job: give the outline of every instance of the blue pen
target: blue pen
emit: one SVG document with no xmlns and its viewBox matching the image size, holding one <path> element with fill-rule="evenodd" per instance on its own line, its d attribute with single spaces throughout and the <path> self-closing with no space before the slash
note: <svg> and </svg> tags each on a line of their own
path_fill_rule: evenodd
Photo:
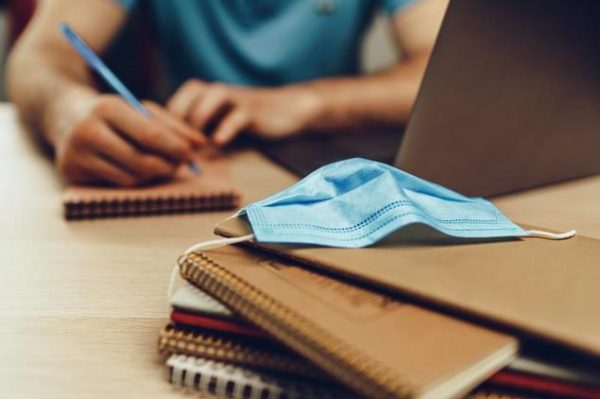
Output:
<svg viewBox="0 0 600 399">
<path fill-rule="evenodd" d="M 75 31 L 65 23 L 61 23 L 59 27 L 61 31 L 74 48 L 83 58 L 89 66 L 93 69 L 104 79 L 107 84 L 133 107 L 143 115 L 147 117 L 151 116 L 150 112 L 117 77 Z M 201 170 L 198 164 L 190 160 L 189 167 L 195 174 L 199 174 Z"/>
</svg>

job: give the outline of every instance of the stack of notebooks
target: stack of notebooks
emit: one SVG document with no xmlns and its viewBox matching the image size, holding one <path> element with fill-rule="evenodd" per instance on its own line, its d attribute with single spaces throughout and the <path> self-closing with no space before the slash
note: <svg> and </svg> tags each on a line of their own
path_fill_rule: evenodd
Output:
<svg viewBox="0 0 600 399">
<path fill-rule="evenodd" d="M 218 397 L 229 398 L 263 398 L 267 399 L 294 398 L 329 398 L 356 397 L 310 364 L 273 340 L 264 332 L 234 316 L 225 306 L 192 285 L 188 284 L 180 288 L 171 298 L 172 311 L 171 321 L 161 332 L 158 344 L 159 352 L 167 356 L 167 364 L 170 382 L 177 386 L 185 387 Z"/>
<path fill-rule="evenodd" d="M 171 320 L 161 333 L 158 344 L 159 352 L 165 356 L 169 380 L 172 384 L 219 398 L 289 399 L 294 398 L 490 398 L 600 398 L 600 370 L 574 362 L 550 363 L 543 349 L 518 351 L 517 343 L 513 338 L 403 302 L 281 260 L 232 248 L 226 248 L 200 254 L 190 254 L 180 259 L 180 272 L 186 283 L 171 298 Z M 267 293 L 259 287 L 270 287 Z"/>
</svg>

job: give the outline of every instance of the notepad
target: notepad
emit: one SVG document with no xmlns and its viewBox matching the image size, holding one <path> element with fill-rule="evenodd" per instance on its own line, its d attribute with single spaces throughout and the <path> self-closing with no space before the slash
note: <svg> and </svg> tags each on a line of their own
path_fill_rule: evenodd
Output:
<svg viewBox="0 0 600 399">
<path fill-rule="evenodd" d="M 179 263 L 182 276 L 238 314 L 348 386 L 368 397 L 409 398 L 453 398 L 465 393 L 510 362 L 517 350 L 517 342 L 510 337 L 408 304 L 393 300 L 381 295 L 267 256 L 244 252 L 239 248 L 230 247 L 213 250 L 208 253 L 192 253 L 180 258 Z"/>
<path fill-rule="evenodd" d="M 315 366 L 272 340 L 259 340 L 249 337 L 201 329 L 195 329 L 184 326 L 177 326 L 171 323 L 161 331 L 158 343 L 159 352 L 166 355 L 179 354 L 247 367 L 257 370 L 262 370 L 291 377 L 307 380 L 333 382 L 331 378 Z"/>
<path fill-rule="evenodd" d="M 234 319 L 235 317 L 231 311 L 221 303 L 212 297 L 188 283 L 186 283 L 178 288 L 169 300 L 172 307 L 177 310 L 188 311 L 194 313 L 198 313 L 206 315 L 212 315 L 224 319 Z"/>
<path fill-rule="evenodd" d="M 172 181 L 149 186 L 130 188 L 122 188 L 72 185 L 67 187 L 63 196 L 64 217 L 69 220 L 133 216 L 139 216 L 225 210 L 239 207 L 240 201 L 240 195 L 225 170 L 215 163 L 209 162 L 202 162 L 202 172 L 199 176 L 191 173 L 187 167 L 182 166 Z"/>
<path fill-rule="evenodd" d="M 244 399 L 248 398 L 275 399 L 356 399 L 357 397 L 339 386 L 329 384 L 302 382 L 272 374 L 264 373 L 244 367 L 227 364 L 210 360 L 174 354 L 168 358 L 167 363 L 169 374 L 169 380 L 173 385 L 211 394 L 221 398 Z"/>
<path fill-rule="evenodd" d="M 560 242 L 544 240 L 519 240 L 453 245 L 441 245 L 437 242 L 408 240 L 389 245 L 379 245 L 353 250 L 334 248 L 247 243 L 275 254 L 353 280 L 393 291 L 478 318 L 505 325 L 516 331 L 555 342 L 600 358 L 600 325 L 597 321 L 600 296 L 597 283 L 600 279 L 600 240 L 582 236 Z M 252 233 L 251 226 L 242 218 L 233 218 L 215 227 L 217 234 L 226 237 L 239 237 Z M 569 295 L 556 295 L 567 290 Z M 546 226 L 526 226 L 534 229 Z"/>
</svg>

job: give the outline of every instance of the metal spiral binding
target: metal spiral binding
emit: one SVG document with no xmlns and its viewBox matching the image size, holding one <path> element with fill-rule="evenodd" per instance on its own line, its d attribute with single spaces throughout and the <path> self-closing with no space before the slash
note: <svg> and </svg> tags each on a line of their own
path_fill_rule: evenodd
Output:
<svg viewBox="0 0 600 399">
<path fill-rule="evenodd" d="M 241 367 L 199 358 L 190 357 L 185 355 L 171 355 L 167 361 L 169 382 L 175 386 L 198 392 L 202 395 L 210 395 L 215 398 L 248 399 L 256 398 L 267 399 L 348 399 L 353 396 L 342 389 L 314 384 L 299 382 L 276 376 L 257 372 Z"/>
<path fill-rule="evenodd" d="M 504 393 L 485 390 L 479 390 L 467 396 L 466 399 L 528 399 L 525 397 L 519 396 L 512 394 L 508 394 Z"/>
<path fill-rule="evenodd" d="M 209 195 L 193 196 L 173 196 L 150 198 L 101 198 L 90 200 L 69 199 L 64 202 L 64 214 L 66 219 L 70 220 L 130 216 L 139 216 L 186 213 L 205 211 L 227 210 L 237 207 L 239 203 L 239 196 L 234 193 L 217 193 Z"/>
<path fill-rule="evenodd" d="M 408 398 L 414 395 L 409 386 L 401 377 L 358 350 L 337 339 L 310 321 L 287 308 L 222 267 L 203 253 L 192 253 L 180 258 L 179 263 L 182 276 L 239 313 L 258 326 L 268 331 L 274 336 L 296 350 L 346 384 L 370 398 Z"/>
<path fill-rule="evenodd" d="M 276 347 L 266 342 L 267 347 L 259 346 L 256 342 L 252 343 L 248 340 L 228 338 L 206 333 L 200 333 L 189 331 L 181 330 L 169 323 L 161 332 L 158 344 L 159 354 L 183 354 L 269 370 L 275 372 L 294 375 L 315 380 L 331 381 L 313 365 L 293 353 L 288 351 L 284 348 Z"/>
</svg>

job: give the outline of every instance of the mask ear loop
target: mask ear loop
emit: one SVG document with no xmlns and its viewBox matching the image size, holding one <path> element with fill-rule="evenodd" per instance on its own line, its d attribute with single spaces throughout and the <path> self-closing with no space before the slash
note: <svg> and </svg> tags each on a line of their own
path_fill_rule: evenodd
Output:
<svg viewBox="0 0 600 399">
<path fill-rule="evenodd" d="M 239 237 L 223 238 L 201 242 L 193 245 L 184 251 L 184 256 L 194 252 L 208 250 L 222 247 L 242 242 L 255 240 L 254 234 L 249 234 Z M 170 299 L 173 293 L 174 287 L 178 272 L 178 263 L 175 263 L 171 271 L 167 291 L 167 304 L 170 308 Z M 238 212 L 226 218 L 225 222 L 239 216 L 239 212 Z"/>
<path fill-rule="evenodd" d="M 173 295 L 174 286 L 176 281 L 179 269 L 178 263 L 175 263 L 171 271 L 166 295 L 167 308 L 170 310 L 171 306 L 170 304 L 170 300 Z"/>
<path fill-rule="evenodd" d="M 576 230 L 571 230 L 566 232 L 560 233 L 555 233 L 537 230 L 527 230 L 527 237 L 534 237 L 547 239 L 554 240 L 562 240 L 570 238 L 576 235 Z"/>
<path fill-rule="evenodd" d="M 250 234 L 238 237 L 226 238 L 222 238 L 198 243 L 188 248 L 184 253 L 186 255 L 194 252 L 208 250 L 218 248 L 237 243 L 254 240 L 254 234 Z"/>
<path fill-rule="evenodd" d="M 187 249 L 184 253 L 184 256 L 194 252 L 213 249 L 222 247 L 242 242 L 255 240 L 253 239 L 255 238 L 254 234 L 250 234 L 238 237 L 226 238 L 221 238 L 213 240 L 202 242 L 195 244 Z M 235 218 L 239 216 L 241 211 L 239 211 L 231 215 L 224 220 L 228 221 Z M 215 230 L 218 224 L 214 226 Z"/>
</svg>

